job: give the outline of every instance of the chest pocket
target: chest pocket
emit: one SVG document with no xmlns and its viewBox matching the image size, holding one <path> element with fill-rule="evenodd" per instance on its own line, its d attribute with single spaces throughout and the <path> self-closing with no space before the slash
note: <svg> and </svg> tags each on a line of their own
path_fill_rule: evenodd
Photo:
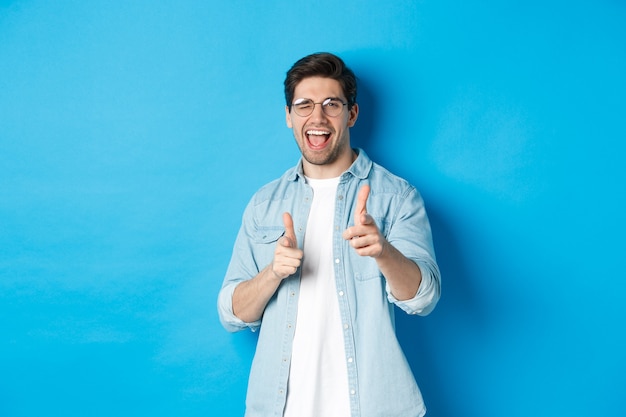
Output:
<svg viewBox="0 0 626 417">
<path fill-rule="evenodd" d="M 273 259 L 276 243 L 284 234 L 284 226 L 260 226 L 255 232 L 254 236 L 252 236 L 255 246 L 255 253 L 258 265 L 262 268 L 269 264 Z"/>
</svg>

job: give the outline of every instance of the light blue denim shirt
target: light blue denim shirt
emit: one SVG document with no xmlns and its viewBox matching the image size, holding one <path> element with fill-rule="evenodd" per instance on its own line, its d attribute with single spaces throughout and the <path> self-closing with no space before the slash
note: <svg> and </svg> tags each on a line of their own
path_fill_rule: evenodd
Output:
<svg viewBox="0 0 626 417">
<path fill-rule="evenodd" d="M 343 327 L 345 355 L 348 370 L 349 394 L 352 417 L 418 417 L 426 414 L 421 394 L 396 337 L 394 326 L 394 305 L 409 314 L 426 315 L 433 309 L 440 296 L 440 274 L 435 259 L 430 227 L 421 196 L 413 186 L 370 160 L 363 150 L 357 150 L 358 156 L 353 164 L 341 177 L 337 190 L 334 223 L 333 250 L 337 295 Z M 221 322 L 226 329 L 233 332 L 248 328 L 260 331 L 249 380 L 245 417 L 282 417 L 286 399 L 292 345 L 297 315 L 300 271 L 283 281 L 265 309 L 262 320 L 246 324 L 232 313 L 232 295 L 237 284 L 255 276 L 272 261 L 276 242 L 284 233 L 282 213 L 291 212 L 298 243 L 302 245 L 313 192 L 306 182 L 301 162 L 280 178 L 264 186 L 253 196 L 244 213 L 242 225 L 236 240 L 232 257 L 218 299 L 218 309 Z M 357 192 L 365 183 L 371 186 L 367 209 L 388 241 L 407 257 L 417 263 L 422 273 L 422 282 L 414 299 L 400 301 L 394 298 L 374 259 L 359 256 L 342 237 L 342 232 L 353 224 Z"/>
</svg>

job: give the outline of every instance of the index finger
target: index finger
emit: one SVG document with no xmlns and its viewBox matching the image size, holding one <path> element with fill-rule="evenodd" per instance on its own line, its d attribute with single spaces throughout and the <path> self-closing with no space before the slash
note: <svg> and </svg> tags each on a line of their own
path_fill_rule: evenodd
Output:
<svg viewBox="0 0 626 417">
<path fill-rule="evenodd" d="M 357 200 L 355 212 L 355 224 L 358 225 L 362 224 L 362 219 L 363 215 L 367 214 L 367 200 L 369 196 L 370 190 L 370 185 L 363 185 L 359 191 L 357 196 Z"/>
<path fill-rule="evenodd" d="M 284 212 L 283 215 L 283 220 L 285 231 L 284 237 L 288 239 L 289 243 L 288 247 L 293 247 L 297 246 L 297 237 L 296 237 L 292 218 L 289 212 Z"/>
</svg>

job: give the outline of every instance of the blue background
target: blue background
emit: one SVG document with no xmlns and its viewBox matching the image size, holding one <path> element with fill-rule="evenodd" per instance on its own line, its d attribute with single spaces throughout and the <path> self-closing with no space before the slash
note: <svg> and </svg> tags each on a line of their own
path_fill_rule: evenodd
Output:
<svg viewBox="0 0 626 417">
<path fill-rule="evenodd" d="M 360 77 L 360 118 L 353 132 L 353 142 L 386 167 L 417 185 L 426 200 L 443 278 L 443 299 L 428 318 L 398 317 L 398 334 L 426 399 L 430 417 L 623 416 L 626 381 L 626 285 L 624 273 L 626 170 L 622 161 L 626 147 L 626 4 L 622 1 L 283 1 L 82 1 L 0 0 L 0 416 L 242 416 L 248 372 L 256 339 L 249 333 L 227 334 L 217 322 L 216 299 L 245 204 L 256 189 L 294 164 L 299 154 L 284 120 L 282 82 L 289 65 L 310 52 L 330 51 L 341 55 Z"/>
</svg>

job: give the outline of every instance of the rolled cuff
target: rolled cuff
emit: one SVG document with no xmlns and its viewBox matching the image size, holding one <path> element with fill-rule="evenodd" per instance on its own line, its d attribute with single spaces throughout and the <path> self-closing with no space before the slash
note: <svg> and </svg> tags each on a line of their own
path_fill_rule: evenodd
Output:
<svg viewBox="0 0 626 417">
<path fill-rule="evenodd" d="M 221 324 L 228 332 L 235 332 L 247 329 L 248 328 L 253 331 L 255 331 L 261 326 L 261 320 L 249 323 L 245 322 L 237 317 L 233 312 L 232 305 L 232 299 L 234 291 L 239 282 L 234 282 L 223 287 L 220 292 L 218 298 L 218 312 Z"/>
<path fill-rule="evenodd" d="M 419 262 L 417 262 L 421 272 L 422 279 L 418 290 L 415 296 L 408 300 L 401 301 L 395 298 L 391 292 L 390 286 L 386 282 L 386 291 L 389 302 L 393 303 L 408 314 L 415 315 L 426 316 L 435 308 L 440 296 L 440 292 L 439 271 L 433 271 L 427 266 Z"/>
</svg>

